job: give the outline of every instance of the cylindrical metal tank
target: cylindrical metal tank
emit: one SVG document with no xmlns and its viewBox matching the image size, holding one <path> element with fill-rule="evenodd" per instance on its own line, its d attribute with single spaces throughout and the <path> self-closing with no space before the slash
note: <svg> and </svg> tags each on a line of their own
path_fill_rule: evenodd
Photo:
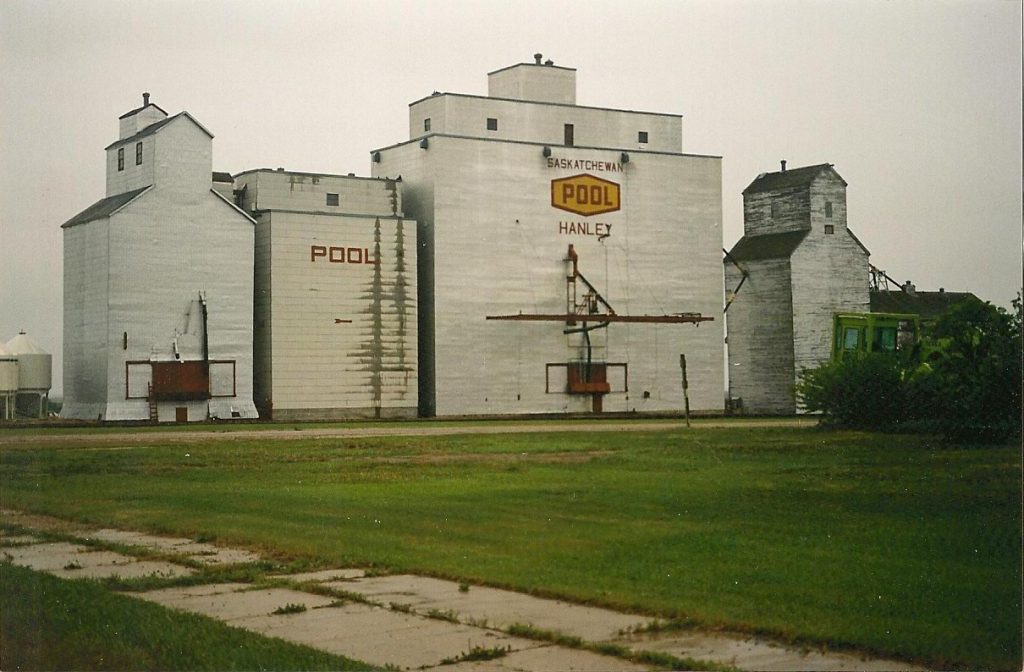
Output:
<svg viewBox="0 0 1024 672">
<path fill-rule="evenodd" d="M 18 387 L 18 364 L 17 357 L 9 352 L 1 343 L 0 346 L 0 396 L 8 395 L 17 391 Z"/>
<path fill-rule="evenodd" d="M 15 415 L 16 396 L 18 383 L 18 366 L 17 357 L 6 350 L 4 346 L 0 343 L 0 421 L 12 420 Z"/>
<path fill-rule="evenodd" d="M 30 392 L 47 393 L 51 387 L 52 373 L 52 355 L 44 350 L 22 331 L 6 343 L 5 348 L 10 354 L 16 356 L 18 365 L 18 392 Z"/>
</svg>

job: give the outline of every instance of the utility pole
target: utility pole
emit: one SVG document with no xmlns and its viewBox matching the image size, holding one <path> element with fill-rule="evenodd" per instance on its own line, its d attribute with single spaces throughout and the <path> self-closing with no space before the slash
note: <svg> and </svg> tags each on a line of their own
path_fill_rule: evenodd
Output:
<svg viewBox="0 0 1024 672">
<path fill-rule="evenodd" d="M 685 406 L 685 414 L 686 426 L 690 428 L 690 408 L 688 394 L 688 386 L 687 371 L 686 358 L 685 354 L 680 354 L 680 363 L 682 380 L 682 384 Z"/>
</svg>

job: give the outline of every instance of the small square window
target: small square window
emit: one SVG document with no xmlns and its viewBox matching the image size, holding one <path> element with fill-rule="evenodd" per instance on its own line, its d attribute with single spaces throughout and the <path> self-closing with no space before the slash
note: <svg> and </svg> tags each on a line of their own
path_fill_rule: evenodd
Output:
<svg viewBox="0 0 1024 672">
<path fill-rule="evenodd" d="M 431 129 L 431 119 L 429 118 L 425 118 L 423 124 L 424 128 L 424 132 L 429 132 Z"/>
<path fill-rule="evenodd" d="M 828 224 L 827 223 L 824 227 L 824 233 L 827 234 L 834 234 L 834 225 Z"/>
<path fill-rule="evenodd" d="M 825 207 L 825 217 L 830 219 L 833 215 L 833 209 L 832 202 L 826 200 Z"/>
<path fill-rule="evenodd" d="M 642 144 L 648 143 L 648 131 L 638 131 L 638 142 Z"/>
<path fill-rule="evenodd" d="M 498 120 L 495 118 L 487 118 L 486 125 L 487 130 L 494 131 L 498 130 Z"/>
<path fill-rule="evenodd" d="M 326 206 L 339 206 L 339 195 L 336 193 L 326 193 Z"/>
<path fill-rule="evenodd" d="M 124 171 L 124 148 L 122 147 L 117 150 L 117 171 Z"/>
<path fill-rule="evenodd" d="M 137 142 L 135 149 L 135 165 L 142 165 L 143 146 L 143 142 Z"/>
</svg>

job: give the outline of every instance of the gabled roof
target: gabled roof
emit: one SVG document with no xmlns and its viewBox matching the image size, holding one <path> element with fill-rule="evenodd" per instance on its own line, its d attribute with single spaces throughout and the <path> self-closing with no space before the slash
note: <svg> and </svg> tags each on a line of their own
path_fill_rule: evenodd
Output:
<svg viewBox="0 0 1024 672">
<path fill-rule="evenodd" d="M 761 174 L 742 192 L 743 194 L 763 192 L 808 185 L 823 171 L 830 170 L 847 187 L 847 183 L 835 171 L 832 164 L 825 163 L 816 165 L 797 168 L 778 172 Z"/>
<path fill-rule="evenodd" d="M 955 304 L 973 298 L 977 300 L 976 296 L 969 292 L 932 292 L 916 291 L 912 294 L 898 290 L 870 290 L 870 306 L 871 312 L 905 313 L 916 314 L 925 320 L 933 319 Z"/>
<path fill-rule="evenodd" d="M 153 107 L 160 111 L 165 115 L 169 114 L 156 104 L 148 103 L 148 104 L 141 106 L 130 111 L 120 116 L 119 119 L 123 119 L 133 115 L 140 112 L 148 107 Z"/>
<path fill-rule="evenodd" d="M 61 228 L 67 228 L 110 216 L 151 187 L 147 186 L 142 188 L 105 198 L 99 201 L 61 225 Z"/>
<path fill-rule="evenodd" d="M 154 123 L 148 126 L 130 137 L 117 140 L 106 147 L 105 151 L 122 144 L 130 143 L 155 133 L 162 128 L 177 119 L 183 116 L 188 118 L 192 122 L 212 139 L 214 135 L 186 111 L 183 111 L 175 115 Z"/>
<path fill-rule="evenodd" d="M 794 251 L 808 234 L 810 230 L 801 230 L 780 233 L 751 236 L 745 235 L 737 242 L 728 254 L 737 261 L 749 261 L 771 259 L 788 259 Z"/>
</svg>

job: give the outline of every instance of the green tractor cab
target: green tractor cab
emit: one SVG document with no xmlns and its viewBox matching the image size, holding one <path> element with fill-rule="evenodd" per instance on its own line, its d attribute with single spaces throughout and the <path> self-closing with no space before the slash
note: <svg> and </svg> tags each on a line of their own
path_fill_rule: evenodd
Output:
<svg viewBox="0 0 1024 672">
<path fill-rule="evenodd" d="M 889 353 L 906 358 L 916 358 L 921 335 L 919 315 L 911 314 L 883 313 L 836 313 L 834 317 L 832 360 L 837 362 L 853 353 L 863 353 L 872 352 Z"/>
</svg>

